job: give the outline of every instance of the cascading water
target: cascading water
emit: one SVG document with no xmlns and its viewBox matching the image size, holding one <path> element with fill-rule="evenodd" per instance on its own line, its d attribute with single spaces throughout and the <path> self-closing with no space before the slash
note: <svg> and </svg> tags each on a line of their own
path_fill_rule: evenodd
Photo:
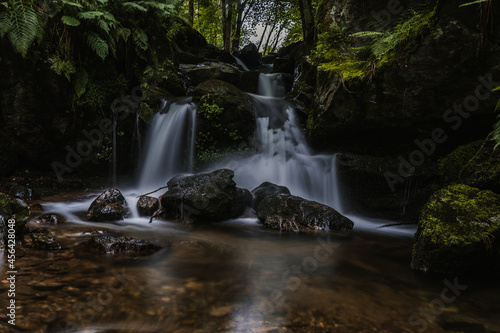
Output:
<svg viewBox="0 0 500 333">
<path fill-rule="evenodd" d="M 255 145 L 257 152 L 253 156 L 243 159 L 230 161 L 224 166 L 235 170 L 235 179 L 239 186 L 251 189 L 266 181 L 281 185 L 287 186 L 293 194 L 329 205 L 341 212 L 345 211 L 340 198 L 339 184 L 337 180 L 337 164 L 335 155 L 313 155 L 307 144 L 303 133 L 297 122 L 293 107 L 284 100 L 285 90 L 282 74 L 261 74 L 259 80 L 258 95 L 251 95 L 255 101 L 257 118 L 256 122 Z"/>
<path fill-rule="evenodd" d="M 155 189 L 165 185 L 168 180 L 173 176 L 180 173 L 192 172 L 193 164 L 195 130 L 196 120 L 196 106 L 190 102 L 190 99 L 183 99 L 168 106 L 165 100 L 160 110 L 154 117 L 151 122 L 148 132 L 141 161 L 140 174 L 138 186 L 139 190 L 143 191 Z"/>
</svg>

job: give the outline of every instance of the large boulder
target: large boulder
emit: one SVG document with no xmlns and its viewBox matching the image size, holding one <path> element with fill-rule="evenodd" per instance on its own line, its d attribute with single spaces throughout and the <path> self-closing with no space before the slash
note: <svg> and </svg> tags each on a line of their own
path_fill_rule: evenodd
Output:
<svg viewBox="0 0 500 333">
<path fill-rule="evenodd" d="M 251 195 L 249 191 L 245 189 L 238 188 L 233 180 L 234 172 L 228 169 L 220 169 L 208 173 L 186 176 L 177 176 L 172 178 L 167 184 L 171 186 L 167 192 L 161 196 L 161 204 L 165 218 L 182 219 L 195 218 L 199 220 L 210 221 L 220 221 L 236 217 L 241 215 L 246 207 L 250 205 L 251 201 Z"/>
<path fill-rule="evenodd" d="M 15 199 L 3 193 L 0 193 L 0 222 L 2 222 L 0 228 L 6 231 L 8 228 L 7 224 L 9 219 L 14 219 L 15 223 L 14 228 L 17 239 L 21 239 L 21 234 L 23 229 L 29 218 L 31 212 L 30 208 L 23 200 L 19 199 Z M 6 237 L 7 233 L 4 233 L 4 237 Z"/>
<path fill-rule="evenodd" d="M 355 226 L 353 222 L 330 207 L 322 204 L 295 196 L 283 194 L 280 194 L 267 197 L 261 201 L 256 210 L 257 217 L 266 227 L 284 231 L 307 231 L 320 230 L 331 231 L 350 230 Z"/>
<path fill-rule="evenodd" d="M 148 255 L 158 251 L 163 247 L 147 241 L 137 239 L 128 237 L 100 236 L 95 236 L 85 243 L 86 247 L 100 254 L 114 254 L 137 255 Z"/>
<path fill-rule="evenodd" d="M 500 195 L 487 190 L 483 191 L 466 185 L 454 184 L 438 191 L 432 196 L 422 211 L 415 238 L 411 267 L 416 270 L 449 273 L 460 273 L 468 271 L 486 270 L 498 268 L 500 261 L 500 249 L 498 240 L 500 236 Z"/>
<path fill-rule="evenodd" d="M 95 199 L 90 206 L 87 213 L 87 218 L 91 221 L 99 222 L 104 221 L 113 221 L 120 220 L 129 215 L 130 212 L 125 199 L 121 192 L 116 188 L 109 188 Z"/>
<path fill-rule="evenodd" d="M 258 71 L 242 72 L 234 66 L 229 64 L 220 62 L 207 61 L 199 64 L 180 64 L 179 69 L 180 73 L 188 77 L 191 85 L 196 86 L 207 80 L 221 80 L 232 84 L 244 91 L 252 93 L 256 92 L 257 88 L 259 72 Z"/>
<path fill-rule="evenodd" d="M 280 186 L 269 182 L 264 182 L 254 189 L 251 192 L 253 196 L 253 206 L 257 208 L 262 200 L 271 195 L 284 194 L 290 195 L 291 194 L 288 188 L 284 186 Z"/>
<path fill-rule="evenodd" d="M 250 43 L 242 48 L 241 50 L 235 53 L 235 57 L 236 55 L 247 67 L 251 69 L 256 68 L 261 65 L 262 59 L 261 60 L 261 55 L 258 50 L 256 45 L 252 43 Z"/>
</svg>

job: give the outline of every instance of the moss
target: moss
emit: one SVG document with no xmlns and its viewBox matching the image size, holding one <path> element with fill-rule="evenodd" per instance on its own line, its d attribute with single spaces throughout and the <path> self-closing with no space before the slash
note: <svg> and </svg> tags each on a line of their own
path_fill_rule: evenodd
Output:
<svg viewBox="0 0 500 333">
<path fill-rule="evenodd" d="M 482 145 L 483 141 L 479 140 L 468 144 L 457 147 L 456 149 L 446 156 L 442 158 L 438 161 L 439 167 L 439 173 L 441 178 L 443 182 L 447 184 L 455 182 L 459 182 L 460 176 L 460 172 L 465 165 L 472 159 Z"/>
<path fill-rule="evenodd" d="M 486 191 L 460 184 L 455 184 L 440 190 L 433 194 L 421 214 L 415 239 L 415 243 L 412 261 L 412 267 L 417 269 L 447 272 L 455 272 L 468 269 L 488 257 L 488 253 L 492 253 L 492 248 L 496 247 L 495 237 L 500 235 L 500 196 L 490 191 Z"/>
<path fill-rule="evenodd" d="M 475 155 L 460 172 L 460 177 L 463 181 L 466 184 L 477 187 L 481 189 L 488 189 L 500 194 L 500 149 L 494 149 L 495 145 L 495 141 L 493 139 L 493 133 L 491 133 L 483 143 Z"/>
<path fill-rule="evenodd" d="M 19 238 L 24 227 L 29 218 L 31 211 L 24 201 L 17 199 L 12 198 L 4 193 L 0 193 L 0 214 L 3 218 L 4 223 L 7 223 L 8 219 L 14 218 L 16 222 L 15 225 L 16 238 Z M 7 227 L 5 225 L 1 227 Z"/>
</svg>

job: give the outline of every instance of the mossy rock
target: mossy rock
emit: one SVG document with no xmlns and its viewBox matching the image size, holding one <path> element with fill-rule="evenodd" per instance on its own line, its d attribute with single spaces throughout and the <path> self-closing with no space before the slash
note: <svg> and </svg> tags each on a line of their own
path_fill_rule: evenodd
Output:
<svg viewBox="0 0 500 333">
<path fill-rule="evenodd" d="M 7 228 L 7 223 L 9 219 L 14 218 L 16 222 L 15 227 L 16 238 L 20 238 L 21 232 L 29 218 L 31 212 L 30 208 L 23 200 L 19 199 L 15 199 L 3 193 L 0 193 L 0 216 L 4 218 L 0 220 L 3 220 L 2 228 Z"/>
<path fill-rule="evenodd" d="M 415 236 L 415 242 L 411 265 L 413 269 L 445 273 L 460 273 L 481 270 L 496 269 L 500 260 L 500 248 L 497 240 L 500 235 L 500 196 L 488 190 L 483 191 L 463 184 L 454 184 L 446 187 L 434 193 L 422 211 Z"/>
<path fill-rule="evenodd" d="M 460 176 L 460 172 L 475 155 L 481 147 L 483 143 L 482 139 L 468 144 L 459 146 L 448 155 L 439 160 L 439 174 L 443 182 L 447 184 L 455 182 L 459 182 Z"/>
<path fill-rule="evenodd" d="M 491 133 L 474 156 L 460 172 L 460 177 L 463 183 L 482 189 L 492 190 L 497 193 L 500 193 L 500 149 L 494 149 L 495 145 L 495 141 L 492 140 L 493 136 L 493 133 Z"/>
</svg>

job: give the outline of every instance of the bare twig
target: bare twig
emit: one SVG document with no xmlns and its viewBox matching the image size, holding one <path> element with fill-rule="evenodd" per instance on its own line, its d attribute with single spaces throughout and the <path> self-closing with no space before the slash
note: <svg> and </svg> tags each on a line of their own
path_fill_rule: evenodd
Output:
<svg viewBox="0 0 500 333">
<path fill-rule="evenodd" d="M 173 184 L 172 184 L 161 187 L 156 190 L 153 191 L 148 193 L 137 196 L 137 198 L 151 194 L 156 192 L 162 189 L 174 186 L 176 186 L 179 184 L 177 183 Z"/>
</svg>

